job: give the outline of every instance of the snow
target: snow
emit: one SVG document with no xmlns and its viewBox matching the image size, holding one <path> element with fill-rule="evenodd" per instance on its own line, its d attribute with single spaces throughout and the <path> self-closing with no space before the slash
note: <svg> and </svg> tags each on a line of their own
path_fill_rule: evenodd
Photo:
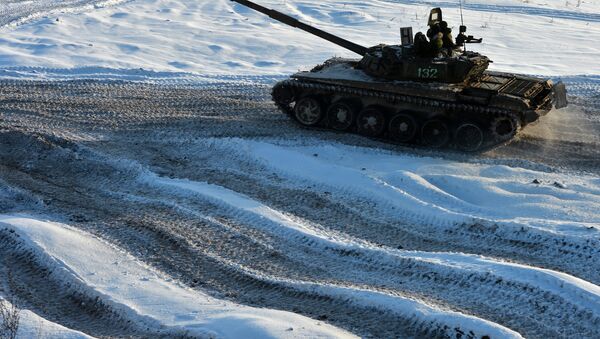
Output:
<svg viewBox="0 0 600 339">
<path fill-rule="evenodd" d="M 69 329 L 40 317 L 34 313 L 28 310 L 22 310 L 20 314 L 20 320 L 18 334 L 19 339 L 35 338 L 46 339 L 88 339 L 93 338 L 76 330 Z"/>
<path fill-rule="evenodd" d="M 432 158 L 392 155 L 372 150 L 335 144 L 320 146 L 301 146 L 235 139 L 220 139 L 212 141 L 212 146 L 221 148 L 223 153 L 259 161 L 283 177 L 288 177 L 300 187 L 315 184 L 334 195 L 359 196 L 378 201 L 378 213 L 389 214 L 393 218 L 419 224 L 428 223 L 441 230 L 441 226 L 452 227 L 457 224 L 484 223 L 499 225 L 508 233 L 513 227 L 532 232 L 558 234 L 581 240 L 582 244 L 588 239 L 600 237 L 600 217 L 597 212 L 600 208 L 600 188 L 597 178 L 592 176 L 580 176 L 576 179 L 568 175 L 494 165 L 468 164 Z M 148 184 L 175 187 L 177 195 L 191 192 L 244 211 L 261 219 L 264 226 L 268 220 L 284 230 L 282 236 L 292 238 L 300 235 L 324 243 L 323 248 L 339 246 L 348 249 L 362 249 L 373 253 L 373 260 L 396 256 L 416 258 L 443 266 L 486 272 L 496 272 L 499 276 L 537 285 L 573 300 L 600 314 L 600 287 L 580 279 L 559 272 L 514 264 L 497 262 L 476 256 L 459 254 L 397 251 L 357 242 L 353 239 L 314 228 L 307 224 L 289 217 L 259 202 L 222 187 L 210 184 L 179 179 L 160 178 L 152 173 L 143 175 L 141 180 Z M 537 185 L 532 183 L 533 178 L 542 178 L 546 183 L 570 180 L 568 188 L 558 188 L 553 185 Z"/>
<path fill-rule="evenodd" d="M 181 328 L 199 336 L 213 335 L 217 337 L 232 338 L 350 338 L 354 336 L 345 331 L 293 313 L 273 310 L 248 307 L 217 299 L 201 292 L 186 288 L 166 278 L 126 253 L 90 235 L 62 224 L 28 216 L 12 215 L 0 215 L 0 225 L 13 228 L 29 242 L 29 246 L 39 255 L 50 255 L 53 265 L 83 284 L 90 294 L 99 295 L 104 300 L 112 303 L 123 312 L 151 326 L 155 322 L 175 329 Z"/>
<path fill-rule="evenodd" d="M 487 165 L 463 163 L 433 158 L 392 154 L 338 144 L 314 146 L 280 145 L 264 142 L 235 139 L 215 141 L 230 152 L 236 152 L 241 157 L 250 156 L 276 171 L 301 182 L 316 184 L 335 189 L 343 194 L 350 194 L 376 200 L 382 213 L 418 224 L 424 223 L 441 228 L 462 223 L 482 223 L 488 225 L 502 225 L 506 229 L 519 229 L 523 227 L 531 231 L 556 233 L 576 237 L 588 237 L 600 230 L 600 216 L 597 212 L 600 207 L 600 188 L 595 176 L 582 176 L 574 177 L 568 174 L 551 173 L 499 165 Z M 565 188 L 555 187 L 554 182 L 565 183 Z M 542 180 L 544 184 L 538 185 L 531 183 L 536 179 Z"/>
<path fill-rule="evenodd" d="M 477 256 L 458 254 L 421 252 L 394 250 L 357 242 L 348 238 L 341 238 L 336 235 L 312 228 L 307 224 L 293 219 L 257 201 L 222 187 L 206 183 L 177 179 L 161 178 L 151 175 L 143 179 L 149 183 L 175 187 L 180 189 L 179 195 L 188 191 L 211 199 L 215 202 L 228 205 L 233 208 L 242 210 L 257 218 L 261 218 L 261 225 L 267 225 L 267 221 L 272 222 L 277 228 L 289 230 L 283 236 L 293 238 L 299 235 L 308 237 L 313 241 L 323 242 L 323 249 L 337 247 L 349 250 L 361 250 L 370 254 L 375 262 L 386 257 L 391 260 L 395 257 L 412 258 L 429 262 L 436 265 L 456 268 L 469 271 L 491 272 L 512 280 L 535 285 L 563 296 L 569 300 L 575 300 L 580 304 L 600 315 L 600 287 L 580 279 L 558 272 L 515 264 L 498 262 Z M 399 298 L 391 304 L 402 304 L 405 311 L 422 312 L 422 316 L 445 313 L 423 305 L 408 305 L 409 301 Z M 449 318 L 453 318 L 454 323 L 444 325 L 460 326 L 466 324 L 460 320 L 473 321 L 471 317 L 462 315 L 463 319 L 459 320 L 461 316 L 452 312 L 440 316 L 445 321 Z M 285 163 L 287 159 L 280 157 L 269 157 L 271 163 Z M 319 173 L 314 166 L 308 165 L 303 166 L 303 171 Z M 382 298 L 375 295 L 365 299 L 370 300 L 370 303 L 376 304 L 375 300 Z M 361 162 L 361 155 L 353 154 L 354 161 Z M 553 208 L 562 209 L 568 208 L 563 203 L 559 206 Z M 486 328 L 480 335 L 489 334 L 490 329 Z M 480 199 L 486 200 L 485 192 L 481 192 Z M 341 180 L 354 179 L 346 177 L 342 173 Z M 413 161 L 411 165 L 418 166 L 419 161 Z M 484 320 L 479 326 L 488 325 Z"/>
<path fill-rule="evenodd" d="M 398 154 L 338 144 L 319 145 L 318 140 L 306 139 L 303 145 L 279 140 L 259 141 L 236 139 L 214 139 L 207 141 L 221 153 L 261 164 L 280 177 L 299 187 L 315 185 L 335 196 L 360 197 L 377 201 L 373 212 L 398 220 L 415 221 L 416 227 L 451 228 L 462 223 L 480 222 L 503 226 L 500 232 L 510 232 L 510 228 L 520 228 L 527 232 L 560 234 L 571 240 L 597 238 L 600 224 L 597 213 L 599 202 L 600 183 L 596 177 L 580 175 L 577 179 L 567 174 L 533 169 L 513 168 L 496 164 L 479 164 Z M 138 261 L 130 255 L 88 234 L 63 224 L 32 216 L 0 214 L 0 226 L 15 229 L 35 254 L 51 258 L 48 264 L 53 271 L 61 271 L 64 278 L 77 281 L 90 296 L 99 296 L 116 310 L 139 322 L 172 334 L 180 328 L 198 335 L 214 334 L 225 337 L 346 337 L 349 333 L 291 313 L 246 307 L 213 298 L 201 292 L 187 288 Z M 426 265 L 427 271 L 445 275 L 452 273 L 462 277 L 488 274 L 516 283 L 521 283 L 567 300 L 595 316 L 600 315 L 600 287 L 565 273 L 502 261 L 477 255 L 398 250 L 358 240 L 288 215 L 249 197 L 218 185 L 181 179 L 160 177 L 133 163 L 141 172 L 138 179 L 141 183 L 177 196 L 206 199 L 231 210 L 230 214 L 245 224 L 299 243 L 310 243 L 322 252 L 338 249 L 357 253 L 374 265 L 388 267 L 406 259 Z M 414 299 L 360 288 L 291 280 L 262 274 L 229 262 L 256 279 L 328 297 L 337 297 L 362 307 L 372 307 L 426 323 L 472 331 L 478 337 L 521 337 L 518 333 L 487 320 L 453 311 L 443 310 Z M 42 321 L 51 333 L 67 330 L 38 319 L 25 321 L 24 331 L 35 332 L 37 321 Z M 555 187 L 552 182 L 564 182 L 563 188 Z M 532 184 L 533 178 L 541 180 L 542 184 Z M 64 332 L 76 338 L 81 334 Z"/>
<path fill-rule="evenodd" d="M 476 10 L 486 12 L 500 12 L 523 13 L 536 13 L 540 15 L 546 15 L 550 13 L 557 15 L 574 16 L 575 18 L 579 14 L 598 14 L 598 3 L 594 0 L 506 0 L 463 0 L 463 6 L 465 9 Z M 459 8 L 459 1 L 455 0 L 421 0 L 420 3 L 447 8 Z M 409 3 L 412 1 L 392 0 L 395 2 Z M 589 16 L 597 20 L 598 16 Z"/>
<path fill-rule="evenodd" d="M 89 66 L 128 70 L 143 69 L 156 71 L 204 74 L 249 74 L 262 75 L 285 74 L 309 68 L 333 56 L 356 57 L 353 53 L 296 29 L 288 27 L 260 14 L 227 0 L 205 1 L 179 0 L 143 0 L 73 14 L 53 12 L 42 19 L 17 26 L 7 25 L 0 29 L 0 67 L 10 70 L 14 67 L 36 67 L 38 73 L 44 73 L 48 67 L 65 69 L 84 68 Z M 557 76 L 576 74 L 599 74 L 600 66 L 597 62 L 600 46 L 591 42 L 600 40 L 600 3 L 587 0 L 576 7 L 576 1 L 571 1 L 568 7 L 564 1 L 534 1 L 498 0 L 493 2 L 467 1 L 464 13 L 471 34 L 485 38 L 483 44 L 470 46 L 494 59 L 493 70 Z M 433 5 L 446 7 L 445 18 L 456 31 L 461 19 L 456 1 L 372 1 L 368 3 L 336 0 L 325 2 L 262 0 L 261 4 L 295 16 L 315 26 L 366 46 L 382 43 L 395 44 L 399 39 L 399 27 L 413 26 L 416 32 L 425 30 L 428 11 Z M 559 33 L 561 40 L 554 38 Z"/>
<path fill-rule="evenodd" d="M 38 0 L 34 2 L 30 1 L 20 1 L 3 1 L 0 5 L 0 26 L 9 26 L 13 27 L 26 22 L 41 18 L 50 14 L 69 13 L 80 13 L 84 11 L 100 8 L 106 6 L 116 5 L 127 0 Z"/>
</svg>

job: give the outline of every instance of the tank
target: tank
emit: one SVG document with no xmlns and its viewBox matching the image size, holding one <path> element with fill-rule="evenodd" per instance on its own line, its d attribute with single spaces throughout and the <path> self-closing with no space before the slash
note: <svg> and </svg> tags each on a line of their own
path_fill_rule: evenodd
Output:
<svg viewBox="0 0 600 339">
<path fill-rule="evenodd" d="M 520 74 L 494 72 L 487 70 L 491 61 L 488 57 L 467 49 L 466 44 L 483 41 L 466 35 L 467 28 L 461 24 L 459 35 L 453 40 L 447 30 L 439 33 L 439 25 L 445 25 L 440 7 L 431 10 L 428 23 L 430 40 L 421 32 L 413 36 L 411 28 L 401 28 L 402 43 L 398 45 L 379 45 L 368 48 L 326 32 L 279 12 L 246 0 L 232 0 L 290 26 L 295 27 L 345 48 L 359 55 L 357 59 L 332 58 L 308 71 L 299 72 L 276 84 L 272 91 L 273 101 L 283 113 L 304 127 L 325 129 L 358 134 L 395 143 L 421 145 L 434 148 L 453 148 L 468 152 L 482 151 L 510 141 L 526 126 L 537 121 L 553 109 L 567 107 L 566 87 L 563 83 Z M 436 45 L 433 37 L 441 39 L 443 35 L 443 46 Z"/>
</svg>

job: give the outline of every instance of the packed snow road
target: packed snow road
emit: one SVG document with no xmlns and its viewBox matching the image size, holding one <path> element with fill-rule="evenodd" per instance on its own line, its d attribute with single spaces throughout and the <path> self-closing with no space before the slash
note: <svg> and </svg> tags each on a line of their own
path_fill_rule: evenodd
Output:
<svg viewBox="0 0 600 339">
<path fill-rule="evenodd" d="M 0 281 L 8 281 L 0 290 L 16 296 L 26 308 L 59 325 L 94 336 L 197 336 L 205 332 L 189 331 L 190 314 L 176 315 L 168 323 L 111 288 L 100 288 L 102 278 L 80 269 L 66 249 L 54 254 L 65 235 L 50 239 L 42 234 L 68 234 L 74 246 L 110 251 L 84 237 L 98 237 L 169 279 L 181 282 L 194 292 L 240 304 L 294 312 L 366 337 L 596 337 L 600 335 L 600 183 L 599 178 L 600 84 L 592 79 L 570 78 L 572 108 L 551 114 L 513 143 L 485 154 L 469 155 L 396 146 L 351 135 L 299 129 L 269 103 L 269 79 L 251 77 L 193 84 L 82 80 L 69 82 L 0 80 L 0 257 Z M 117 266 L 118 272 L 139 272 L 141 268 Z"/>
</svg>

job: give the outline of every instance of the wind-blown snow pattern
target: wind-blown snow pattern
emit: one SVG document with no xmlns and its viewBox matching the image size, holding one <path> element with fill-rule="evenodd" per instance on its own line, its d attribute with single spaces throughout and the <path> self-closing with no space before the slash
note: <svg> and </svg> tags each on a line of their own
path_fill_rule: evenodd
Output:
<svg viewBox="0 0 600 339">
<path fill-rule="evenodd" d="M 230 1 L 152 0 L 120 1 L 46 0 L 0 2 L 0 298 L 15 302 L 21 310 L 20 338 L 91 338 L 95 337 L 188 338 L 596 338 L 600 337 L 600 75 L 598 63 L 600 32 L 600 4 L 594 1 L 465 0 L 463 4 L 468 33 L 485 38 L 483 44 L 472 47 L 494 59 L 491 69 L 542 75 L 567 83 L 571 107 L 551 112 L 509 144 L 481 154 L 465 154 L 386 144 L 359 136 L 299 128 L 273 106 L 269 93 L 273 84 L 299 69 L 308 69 L 332 56 L 357 57 L 348 51 L 281 24 Z M 455 31 L 461 21 L 458 0 L 303 1 L 255 0 L 365 46 L 399 41 L 398 27 L 411 26 L 424 31 L 429 7 L 440 6 Z"/>
</svg>

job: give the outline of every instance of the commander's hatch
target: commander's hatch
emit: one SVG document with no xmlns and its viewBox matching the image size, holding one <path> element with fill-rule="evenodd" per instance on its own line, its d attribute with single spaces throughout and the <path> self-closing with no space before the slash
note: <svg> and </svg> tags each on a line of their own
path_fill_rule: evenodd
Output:
<svg viewBox="0 0 600 339">
<path fill-rule="evenodd" d="M 435 8 L 431 10 L 429 18 L 428 26 L 431 26 L 441 22 L 442 20 L 443 22 L 442 12 L 441 8 Z"/>
</svg>

